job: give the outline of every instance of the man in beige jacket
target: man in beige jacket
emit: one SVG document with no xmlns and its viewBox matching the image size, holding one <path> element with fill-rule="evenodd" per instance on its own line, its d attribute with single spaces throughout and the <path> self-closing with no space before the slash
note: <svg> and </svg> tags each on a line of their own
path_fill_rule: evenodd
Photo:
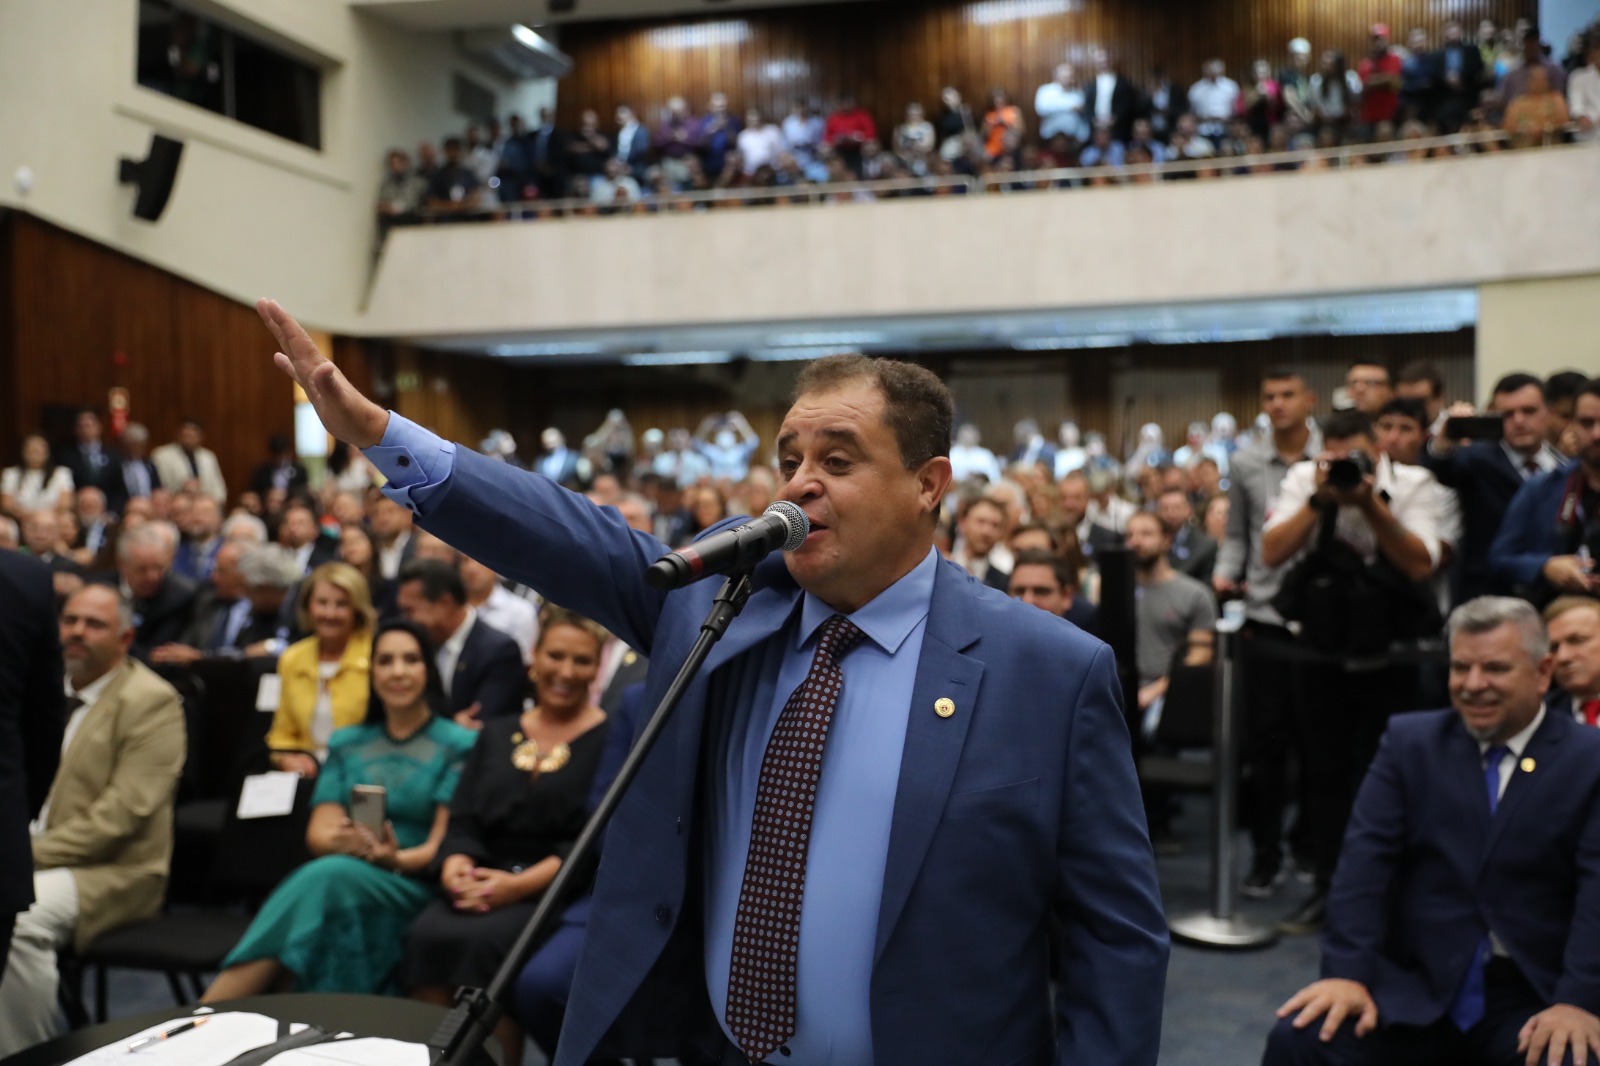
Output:
<svg viewBox="0 0 1600 1066">
<path fill-rule="evenodd" d="M 17 917 L 4 977 L 0 982 L 0 1058 L 55 1035 L 56 951 L 70 941 L 80 949 L 109 929 L 156 915 L 163 901 L 172 847 L 172 805 L 185 757 L 186 736 L 179 695 L 172 687 L 127 654 L 133 635 L 131 607 L 115 588 L 90 584 L 70 598 L 59 617 L 68 714 L 60 765 L 32 840 L 35 904 Z"/>
</svg>

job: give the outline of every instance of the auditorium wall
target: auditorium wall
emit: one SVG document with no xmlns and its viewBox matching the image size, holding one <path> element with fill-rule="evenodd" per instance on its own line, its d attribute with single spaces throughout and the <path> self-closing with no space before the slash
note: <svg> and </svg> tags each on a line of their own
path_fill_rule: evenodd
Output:
<svg viewBox="0 0 1600 1066">
<path fill-rule="evenodd" d="M 273 342 L 252 308 L 164 271 L 27 216 L 0 213 L 0 466 L 14 463 L 22 435 L 43 431 L 59 444 L 70 440 L 72 411 L 90 406 L 106 417 L 109 389 L 127 389 L 130 419 L 147 425 L 154 445 L 173 440 L 180 418 L 201 418 L 211 448 L 216 451 L 231 492 L 242 490 L 255 463 L 265 460 L 268 435 L 293 430 L 293 386 L 272 364 Z"/>
<path fill-rule="evenodd" d="M 1600 374 L 1600 272 L 1581 276 L 1507 282 L 1482 286 L 1479 292 L 1478 376 L 1485 386 L 1507 373 L 1523 369 L 1542 375 L 1575 368 L 1589 374 Z"/>
<path fill-rule="evenodd" d="M 601 22 L 563 26 L 559 42 L 575 61 L 575 71 L 559 85 L 559 116 L 573 126 L 582 107 L 596 107 L 607 124 L 616 104 L 629 103 L 654 123 L 671 95 L 682 94 L 701 110 L 712 90 L 727 91 L 737 114 L 752 104 L 784 115 L 796 98 L 810 98 L 830 109 L 844 92 L 852 92 L 873 112 L 886 138 L 908 101 L 921 101 L 933 114 L 942 86 L 955 85 L 971 100 L 982 99 L 992 85 L 1004 87 L 1023 103 L 1032 126 L 1032 93 L 1066 57 L 1088 69 L 1090 49 L 1100 45 L 1114 50 L 1125 73 L 1143 84 L 1153 81 L 1159 66 L 1184 89 L 1199 77 L 1200 63 L 1213 56 L 1223 57 L 1236 81 L 1247 78 L 1251 61 L 1262 56 L 1282 66 L 1291 37 L 1306 36 L 1316 49 L 1341 48 L 1353 66 L 1367 49 L 1367 31 L 1373 22 L 1388 22 L 1398 42 L 1413 25 L 1437 34 L 1446 18 L 1457 18 L 1473 30 L 1482 17 L 1504 23 L 1537 15 L 1538 0 L 1178 0 L 937 0 L 921 3 L 880 0 L 623 23 Z"/>
<path fill-rule="evenodd" d="M 351 330 L 364 294 L 371 260 L 373 203 L 387 147 L 437 139 L 466 122 L 452 107 L 452 78 L 459 73 L 507 100 L 516 89 L 461 56 L 450 33 L 411 33 L 341 3 L 298 0 L 207 0 L 205 11 L 322 69 L 322 151 L 312 150 L 140 87 L 135 82 L 137 0 L 71 3 L 25 0 L 0 4 L 0 207 L 15 207 L 243 302 L 273 294 L 325 328 Z M 117 183 L 118 157 L 143 158 L 153 132 L 181 139 L 186 145 L 174 192 L 163 219 L 153 224 L 131 218 L 133 191 Z M 14 177 L 25 166 L 33 178 L 24 188 Z"/>
</svg>

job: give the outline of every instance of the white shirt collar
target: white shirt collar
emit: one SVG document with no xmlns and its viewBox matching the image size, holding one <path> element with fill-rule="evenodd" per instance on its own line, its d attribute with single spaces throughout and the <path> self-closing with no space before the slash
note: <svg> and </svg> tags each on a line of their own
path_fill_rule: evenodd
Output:
<svg viewBox="0 0 1600 1066">
<path fill-rule="evenodd" d="M 1533 720 L 1522 730 L 1505 741 L 1502 745 L 1510 750 L 1513 759 L 1520 759 L 1523 751 L 1544 720 L 1546 711 L 1542 705 Z M 1483 741 L 1479 741 L 1480 756 L 1485 755 L 1493 745 Z"/>
<path fill-rule="evenodd" d="M 118 668 L 114 667 L 82 689 L 74 691 L 69 677 L 63 677 L 63 692 L 68 697 L 75 697 L 83 701 L 84 708 L 92 707 L 99 700 L 117 672 Z"/>
<path fill-rule="evenodd" d="M 440 651 L 447 651 L 452 662 L 458 658 L 470 633 L 477 616 L 477 612 L 475 608 L 467 606 L 465 619 L 442 647 Z"/>
</svg>

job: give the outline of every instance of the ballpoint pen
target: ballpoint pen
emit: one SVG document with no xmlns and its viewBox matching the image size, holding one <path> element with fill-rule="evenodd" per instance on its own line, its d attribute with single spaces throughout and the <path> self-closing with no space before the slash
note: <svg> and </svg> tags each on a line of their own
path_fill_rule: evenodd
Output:
<svg viewBox="0 0 1600 1066">
<path fill-rule="evenodd" d="M 177 1026 L 169 1030 L 142 1038 L 129 1044 L 127 1048 L 128 1053 L 152 1044 L 159 1042 L 189 1031 L 205 1024 L 210 1018 L 198 1018 Z"/>
</svg>

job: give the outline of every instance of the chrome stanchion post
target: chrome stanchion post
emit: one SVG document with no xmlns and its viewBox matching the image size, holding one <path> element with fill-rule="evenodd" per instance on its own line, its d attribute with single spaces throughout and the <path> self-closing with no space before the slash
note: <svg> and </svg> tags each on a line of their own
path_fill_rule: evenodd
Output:
<svg viewBox="0 0 1600 1066">
<path fill-rule="evenodd" d="M 1243 645 L 1239 635 L 1245 620 L 1242 601 L 1230 601 L 1216 627 L 1214 658 L 1216 664 L 1213 721 L 1211 843 L 1211 909 L 1175 919 L 1169 925 L 1174 939 L 1202 946 L 1228 949 L 1264 948 L 1277 940 L 1276 928 L 1251 922 L 1236 915 L 1237 897 L 1235 850 L 1240 752 L 1241 685 L 1239 674 Z"/>
</svg>

